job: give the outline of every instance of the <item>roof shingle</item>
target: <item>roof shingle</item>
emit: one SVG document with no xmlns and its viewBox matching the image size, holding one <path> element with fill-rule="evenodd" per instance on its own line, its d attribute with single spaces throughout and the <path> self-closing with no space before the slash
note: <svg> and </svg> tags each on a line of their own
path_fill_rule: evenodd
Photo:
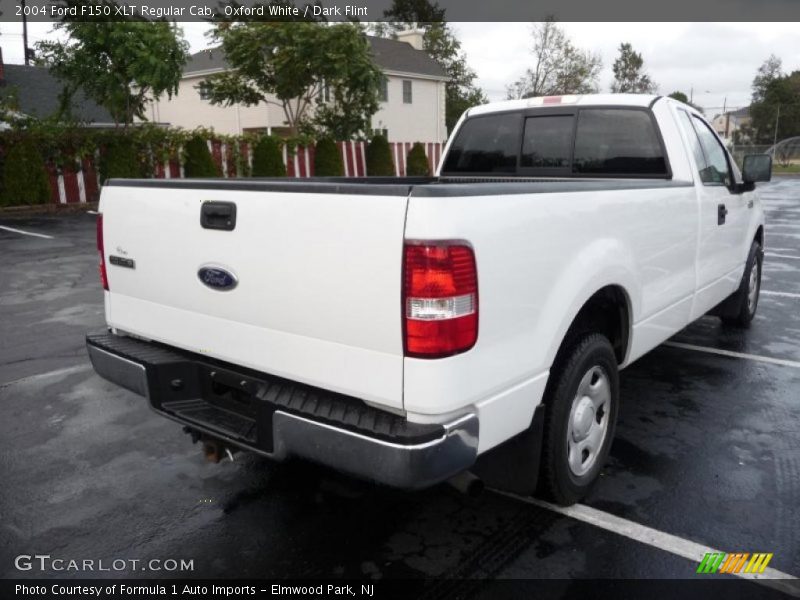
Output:
<svg viewBox="0 0 800 600">
<path fill-rule="evenodd" d="M 375 62 L 380 67 L 385 71 L 394 71 L 440 78 L 447 78 L 446 72 L 431 56 L 424 51 L 416 49 L 406 42 L 371 36 L 367 36 Z M 184 75 L 188 75 L 221 69 L 225 69 L 227 65 L 223 52 L 217 47 L 204 50 L 191 55 L 184 69 Z"/>
<path fill-rule="evenodd" d="M 45 68 L 41 67 L 9 64 L 4 64 L 4 85 L 0 90 L 0 94 L 5 96 L 13 92 L 16 96 L 19 112 L 38 118 L 45 118 L 56 114 L 60 107 L 60 95 L 63 89 L 62 83 Z M 79 121 L 84 122 L 109 124 L 113 123 L 113 119 L 107 110 L 86 97 L 80 90 L 72 99 L 71 116 Z"/>
</svg>

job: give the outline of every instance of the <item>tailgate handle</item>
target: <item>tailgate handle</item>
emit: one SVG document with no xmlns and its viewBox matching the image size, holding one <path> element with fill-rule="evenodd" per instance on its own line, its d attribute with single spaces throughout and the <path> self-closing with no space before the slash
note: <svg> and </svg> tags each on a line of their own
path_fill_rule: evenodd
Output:
<svg viewBox="0 0 800 600">
<path fill-rule="evenodd" d="M 201 216 L 200 220 L 202 228 L 209 229 L 231 231 L 235 228 L 236 222 L 236 206 L 234 202 L 206 201 L 201 205 Z"/>
</svg>

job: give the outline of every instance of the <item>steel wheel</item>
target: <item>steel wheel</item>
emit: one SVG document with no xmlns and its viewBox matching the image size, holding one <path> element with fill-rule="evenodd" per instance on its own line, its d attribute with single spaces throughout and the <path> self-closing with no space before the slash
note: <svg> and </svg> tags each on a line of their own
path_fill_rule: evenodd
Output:
<svg viewBox="0 0 800 600">
<path fill-rule="evenodd" d="M 581 477 L 594 467 L 608 433 L 610 418 L 611 389 L 608 375 L 602 367 L 594 366 L 585 373 L 580 382 L 571 407 L 567 430 L 568 464 L 573 475 Z"/>
<path fill-rule="evenodd" d="M 751 268 L 748 286 L 747 305 L 749 313 L 752 315 L 755 311 L 757 301 L 759 292 L 759 264 L 756 260 Z"/>
</svg>

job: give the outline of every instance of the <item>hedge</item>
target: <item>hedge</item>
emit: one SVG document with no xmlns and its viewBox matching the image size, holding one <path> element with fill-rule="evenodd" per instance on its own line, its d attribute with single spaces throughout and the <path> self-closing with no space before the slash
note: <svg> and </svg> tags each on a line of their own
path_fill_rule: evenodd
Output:
<svg viewBox="0 0 800 600">
<path fill-rule="evenodd" d="M 108 178 L 136 178 L 145 176 L 145 170 L 140 159 L 138 145 L 132 138 L 118 135 L 113 138 L 109 138 L 100 154 L 98 169 L 101 184 L 105 183 Z"/>
<path fill-rule="evenodd" d="M 390 148 L 387 138 L 381 135 L 375 135 L 367 146 L 366 153 L 366 168 L 368 176 L 395 176 L 395 171 Z"/>
<path fill-rule="evenodd" d="M 0 200 L 3 205 L 36 204 L 42 204 L 49 201 L 51 192 L 44 160 L 40 152 L 32 141 L 23 139 L 11 146 L 4 158 L 2 195 L 0 195 Z"/>
<path fill-rule="evenodd" d="M 425 153 L 424 146 L 420 143 L 415 143 L 412 147 L 407 156 L 406 167 L 406 176 L 430 176 L 430 171 L 428 159 Z"/>
<path fill-rule="evenodd" d="M 260 137 L 253 148 L 252 165 L 252 176 L 257 177 L 285 177 L 287 173 L 283 158 L 279 139 L 268 135 Z"/>
<path fill-rule="evenodd" d="M 219 177 L 220 173 L 208 147 L 207 140 L 200 136 L 194 136 L 187 141 L 185 148 L 184 173 L 186 178 L 193 177 Z"/>
<path fill-rule="evenodd" d="M 329 138 L 323 138 L 317 142 L 315 149 L 314 162 L 314 172 L 315 176 L 344 176 L 344 167 L 341 154 L 335 141 Z"/>
</svg>

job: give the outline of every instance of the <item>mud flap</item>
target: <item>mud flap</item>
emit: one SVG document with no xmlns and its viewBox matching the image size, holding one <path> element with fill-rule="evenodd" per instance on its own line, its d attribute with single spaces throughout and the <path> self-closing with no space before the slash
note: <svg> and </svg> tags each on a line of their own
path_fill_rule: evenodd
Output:
<svg viewBox="0 0 800 600">
<path fill-rule="evenodd" d="M 524 496 L 533 495 L 537 486 L 543 438 L 545 405 L 541 404 L 536 407 L 529 429 L 480 456 L 471 471 L 477 476 L 481 478 L 487 487 L 509 492 Z"/>
</svg>

